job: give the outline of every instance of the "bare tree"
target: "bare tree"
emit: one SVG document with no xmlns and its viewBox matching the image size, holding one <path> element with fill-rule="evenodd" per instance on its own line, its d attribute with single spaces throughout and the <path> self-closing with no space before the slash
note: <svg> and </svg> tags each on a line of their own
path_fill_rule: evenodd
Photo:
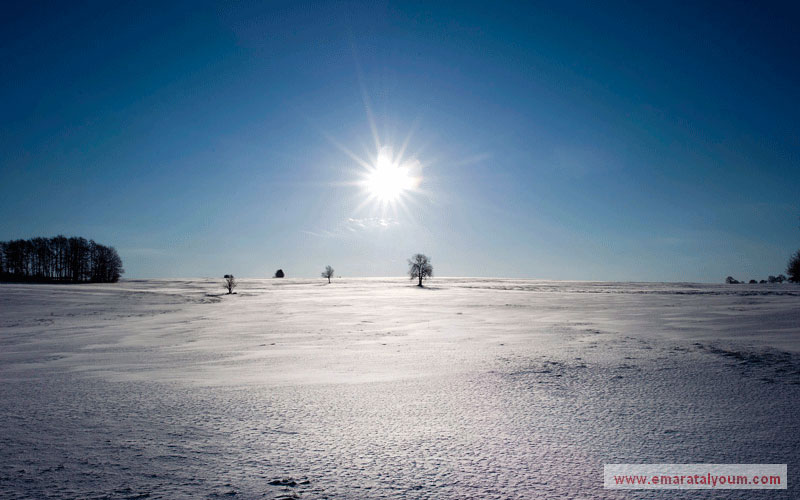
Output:
<svg viewBox="0 0 800 500">
<path fill-rule="evenodd" d="M 428 257 L 423 254 L 415 254 L 408 261 L 409 267 L 408 274 L 412 280 L 416 278 L 418 279 L 418 286 L 422 287 L 423 280 L 433 276 L 433 268 Z"/>
<path fill-rule="evenodd" d="M 331 279 L 334 274 L 334 269 L 329 265 L 327 265 L 321 275 L 323 278 L 327 278 L 329 284 L 331 281 Z"/>
<path fill-rule="evenodd" d="M 227 275 L 227 273 L 224 277 L 225 280 L 224 285 L 227 290 L 228 290 L 228 294 L 232 294 L 234 289 L 238 284 L 235 279 L 233 275 Z"/>
</svg>

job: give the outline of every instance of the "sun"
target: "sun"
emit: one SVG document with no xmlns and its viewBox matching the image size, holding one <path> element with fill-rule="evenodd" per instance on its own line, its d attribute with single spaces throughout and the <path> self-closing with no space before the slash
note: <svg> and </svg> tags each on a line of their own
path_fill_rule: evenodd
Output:
<svg viewBox="0 0 800 500">
<path fill-rule="evenodd" d="M 393 159 L 391 151 L 387 148 L 381 148 L 372 167 L 367 169 L 363 184 L 370 197 L 382 203 L 393 203 L 399 200 L 407 193 L 415 189 L 418 184 L 418 179 L 413 175 L 411 167 Z"/>
</svg>

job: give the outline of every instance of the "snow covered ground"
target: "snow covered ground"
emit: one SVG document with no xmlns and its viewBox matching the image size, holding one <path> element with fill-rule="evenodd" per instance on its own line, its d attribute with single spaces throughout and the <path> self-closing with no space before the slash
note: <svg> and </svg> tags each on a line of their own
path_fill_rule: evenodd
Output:
<svg viewBox="0 0 800 500">
<path fill-rule="evenodd" d="M 623 498 L 800 498 L 800 298 L 799 285 L 618 284 L 487 279 L 435 279 L 423 290 L 400 278 L 319 280 L 242 280 L 236 295 L 224 296 L 221 280 L 131 280 L 111 285 L 0 285 L 0 498 L 204 498 Z M 700 463 L 788 463 L 788 491 L 611 491 L 601 487 L 604 463 Z"/>
</svg>

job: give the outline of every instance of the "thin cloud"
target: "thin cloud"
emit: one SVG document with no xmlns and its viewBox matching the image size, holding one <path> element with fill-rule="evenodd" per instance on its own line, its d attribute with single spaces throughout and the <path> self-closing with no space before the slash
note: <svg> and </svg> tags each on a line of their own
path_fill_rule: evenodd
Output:
<svg viewBox="0 0 800 500">
<path fill-rule="evenodd" d="M 399 221 L 392 217 L 377 217 L 355 218 L 349 217 L 332 229 L 326 230 L 301 230 L 302 233 L 321 238 L 333 238 L 375 231 L 386 230 L 399 225 Z"/>
</svg>

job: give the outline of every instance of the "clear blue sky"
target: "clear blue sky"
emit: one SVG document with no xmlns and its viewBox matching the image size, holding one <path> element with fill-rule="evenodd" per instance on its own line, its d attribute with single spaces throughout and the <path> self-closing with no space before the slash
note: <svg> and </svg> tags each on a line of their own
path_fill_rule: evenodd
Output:
<svg viewBox="0 0 800 500">
<path fill-rule="evenodd" d="M 62 234 L 84 236 L 118 247 L 129 277 L 270 276 L 280 266 L 289 277 L 316 276 L 329 263 L 343 276 L 402 275 L 412 252 L 427 252 L 440 276 L 495 276 L 568 279 L 720 282 L 728 275 L 749 280 L 783 272 L 790 253 L 800 247 L 800 45 L 798 4 L 662 2 L 658 5 L 555 2 L 514 6 L 499 2 L 350 3 L 258 2 L 222 6 L 195 2 L 113 5 L 118 2 L 3 6 L 0 92 L 0 240 Z M 399 151 L 406 140 L 405 158 L 421 164 L 420 188 L 404 196 L 405 209 L 367 202 L 363 186 L 355 185 L 363 169 L 344 149 L 362 158 L 376 155 L 370 115 L 382 146 Z"/>
</svg>

